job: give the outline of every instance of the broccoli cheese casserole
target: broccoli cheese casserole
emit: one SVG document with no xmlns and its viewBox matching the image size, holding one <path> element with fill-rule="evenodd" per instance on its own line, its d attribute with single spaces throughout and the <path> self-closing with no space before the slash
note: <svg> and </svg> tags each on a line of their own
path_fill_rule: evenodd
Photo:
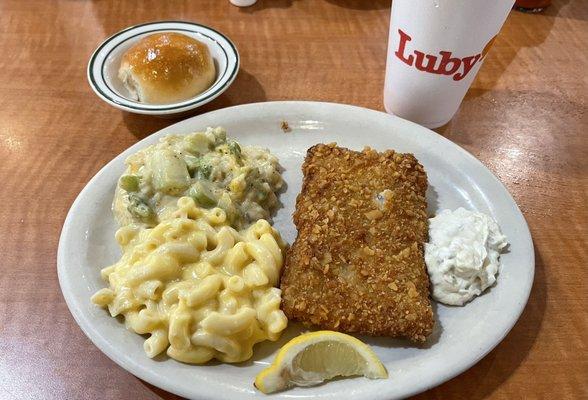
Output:
<svg viewBox="0 0 588 400">
<path fill-rule="evenodd" d="M 277 193 L 283 185 L 277 158 L 262 148 L 250 146 L 241 146 L 235 141 L 227 139 L 225 130 L 221 128 L 209 128 L 204 132 L 196 132 L 184 136 L 170 135 L 161 139 L 159 143 L 138 152 L 127 159 L 127 170 L 119 180 L 116 190 L 113 205 L 115 217 L 121 226 L 133 223 L 140 223 L 152 227 L 169 217 L 176 209 L 177 200 L 184 195 L 193 198 L 197 206 L 209 209 L 215 207 L 223 209 L 231 226 L 240 229 L 260 219 L 269 219 L 271 211 L 278 205 Z"/>
</svg>

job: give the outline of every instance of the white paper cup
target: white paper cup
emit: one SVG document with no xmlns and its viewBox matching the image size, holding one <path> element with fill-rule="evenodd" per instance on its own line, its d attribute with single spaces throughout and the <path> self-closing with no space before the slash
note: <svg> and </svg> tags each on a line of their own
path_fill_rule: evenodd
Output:
<svg viewBox="0 0 588 400">
<path fill-rule="evenodd" d="M 384 96 L 384 103 L 387 112 L 418 123 L 430 128 L 434 128 L 444 125 L 453 117 L 483 62 L 485 56 L 514 4 L 514 0 L 393 0 L 391 14 Z"/>
</svg>

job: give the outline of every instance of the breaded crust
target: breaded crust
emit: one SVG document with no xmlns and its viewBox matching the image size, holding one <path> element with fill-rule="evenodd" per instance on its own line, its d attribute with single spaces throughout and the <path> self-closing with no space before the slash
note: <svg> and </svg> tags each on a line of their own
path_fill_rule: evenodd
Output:
<svg viewBox="0 0 588 400">
<path fill-rule="evenodd" d="M 402 154 L 389 150 L 381 154 L 366 147 L 361 153 L 338 147 L 334 144 L 318 144 L 309 149 L 302 168 L 304 176 L 302 191 L 297 198 L 294 220 L 299 235 L 288 252 L 281 283 L 283 309 L 288 318 L 325 329 L 380 336 L 403 337 L 422 343 L 431 332 L 434 323 L 429 294 L 429 280 L 424 262 L 423 247 L 428 235 L 425 192 L 427 188 L 427 177 L 423 168 L 412 154 Z"/>
</svg>

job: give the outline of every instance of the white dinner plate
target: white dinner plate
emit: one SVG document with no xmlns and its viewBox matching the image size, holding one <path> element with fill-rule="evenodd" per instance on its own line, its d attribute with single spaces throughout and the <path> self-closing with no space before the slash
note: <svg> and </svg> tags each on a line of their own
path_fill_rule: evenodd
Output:
<svg viewBox="0 0 588 400">
<path fill-rule="evenodd" d="M 431 187 L 427 194 L 430 212 L 461 206 L 487 213 L 497 220 L 510 244 L 508 251 L 502 255 L 502 269 L 496 285 L 464 307 L 435 306 L 436 329 L 426 346 L 415 346 L 406 341 L 383 338 L 359 337 L 372 346 L 389 371 L 389 378 L 384 380 L 357 378 L 334 381 L 317 387 L 297 388 L 270 396 L 276 398 L 311 397 L 325 399 L 385 399 L 400 398 L 426 390 L 455 376 L 473 365 L 499 343 L 513 326 L 524 308 L 532 286 L 534 271 L 534 251 L 528 227 L 519 209 L 503 185 L 483 164 L 457 145 L 424 127 L 380 112 L 346 105 L 310 102 L 268 102 L 226 108 L 188 119 L 160 131 L 132 146 L 109 163 L 89 182 L 72 205 L 63 227 L 58 250 L 58 274 L 63 294 L 76 321 L 89 338 L 112 360 L 141 379 L 173 393 L 195 399 L 238 399 L 265 398 L 252 385 L 255 375 L 269 363 L 281 345 L 301 331 L 297 324 L 291 324 L 279 342 L 256 344 L 253 360 L 235 365 L 217 363 L 201 366 L 184 364 L 163 356 L 151 361 L 143 351 L 143 337 L 125 330 L 124 324 L 90 302 L 91 295 L 105 285 L 100 276 L 100 269 L 115 262 L 121 254 L 113 237 L 116 227 L 110 208 L 117 179 L 124 170 L 124 159 L 169 133 L 181 134 L 220 125 L 242 144 L 265 146 L 278 157 L 283 168 L 288 190 L 280 196 L 284 205 L 274 218 L 275 225 L 290 244 L 295 239 L 296 231 L 291 218 L 295 199 L 301 188 L 301 165 L 307 149 L 317 143 L 337 142 L 341 146 L 359 150 L 368 145 L 379 150 L 390 149 L 414 153 L 426 169 Z M 286 121 L 291 130 L 285 133 L 281 128 L 282 121 Z"/>
</svg>

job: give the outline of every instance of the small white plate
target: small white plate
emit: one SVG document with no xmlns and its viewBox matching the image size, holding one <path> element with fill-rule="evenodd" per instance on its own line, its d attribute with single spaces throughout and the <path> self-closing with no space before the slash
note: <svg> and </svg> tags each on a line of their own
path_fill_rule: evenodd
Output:
<svg viewBox="0 0 588 400">
<path fill-rule="evenodd" d="M 239 69 L 240 61 L 239 55 L 235 46 L 225 35 L 211 28 L 196 23 L 177 21 L 162 21 L 138 25 L 127 28 L 113 35 L 107 39 L 95 50 L 90 59 L 87 70 L 88 80 L 93 90 L 102 100 L 115 107 L 128 112 L 153 115 L 169 115 L 182 113 L 196 108 L 210 102 L 226 90 L 232 83 L 236 77 Z M 210 88 L 196 96 L 185 101 L 168 104 L 154 104 L 142 103 L 132 99 L 127 90 L 118 78 L 118 71 L 122 55 L 134 44 L 146 36 L 160 32 L 174 32 L 181 33 L 199 40 L 208 46 L 216 68 L 217 74 L 215 81 Z"/>
<path fill-rule="evenodd" d="M 300 331 L 298 324 L 291 324 L 279 342 L 256 344 L 253 360 L 236 365 L 217 363 L 201 366 L 188 365 L 163 357 L 151 360 L 143 353 L 143 337 L 125 330 L 124 324 L 90 302 L 91 295 L 105 285 L 100 276 L 100 269 L 118 260 L 120 252 L 113 237 L 116 227 L 110 208 L 117 179 L 124 170 L 125 158 L 170 133 L 187 133 L 222 124 L 242 145 L 260 145 L 268 148 L 280 159 L 288 189 L 280 197 L 284 205 L 274 218 L 275 226 L 290 244 L 297 234 L 291 218 L 302 181 L 301 164 L 308 148 L 317 143 L 337 142 L 346 148 L 361 149 L 367 145 L 379 150 L 390 148 L 415 154 L 427 171 L 430 187 L 427 196 L 431 212 L 460 206 L 487 213 L 497 220 L 510 244 L 509 250 L 501 256 L 502 269 L 496 285 L 464 307 L 435 306 L 436 330 L 425 346 L 417 347 L 400 340 L 360 337 L 374 349 L 389 371 L 390 379 L 373 381 L 363 378 L 339 380 L 313 388 L 297 388 L 270 396 L 275 399 L 306 397 L 325 399 L 392 399 L 412 395 L 444 382 L 472 366 L 500 342 L 516 322 L 527 301 L 534 277 L 534 250 L 527 224 L 509 193 L 484 165 L 460 147 L 430 130 L 402 119 L 372 110 L 337 104 L 306 102 L 274 102 L 243 105 L 219 110 L 185 120 L 150 136 L 128 149 L 108 164 L 87 184 L 73 204 L 64 224 L 58 249 L 58 273 L 63 294 L 74 317 L 84 332 L 104 353 L 121 366 L 145 381 L 179 395 L 196 399 L 250 399 L 267 397 L 254 390 L 253 379 L 273 358 L 278 348 Z M 280 127 L 282 121 L 287 121 L 291 131 L 283 132 Z"/>
</svg>

